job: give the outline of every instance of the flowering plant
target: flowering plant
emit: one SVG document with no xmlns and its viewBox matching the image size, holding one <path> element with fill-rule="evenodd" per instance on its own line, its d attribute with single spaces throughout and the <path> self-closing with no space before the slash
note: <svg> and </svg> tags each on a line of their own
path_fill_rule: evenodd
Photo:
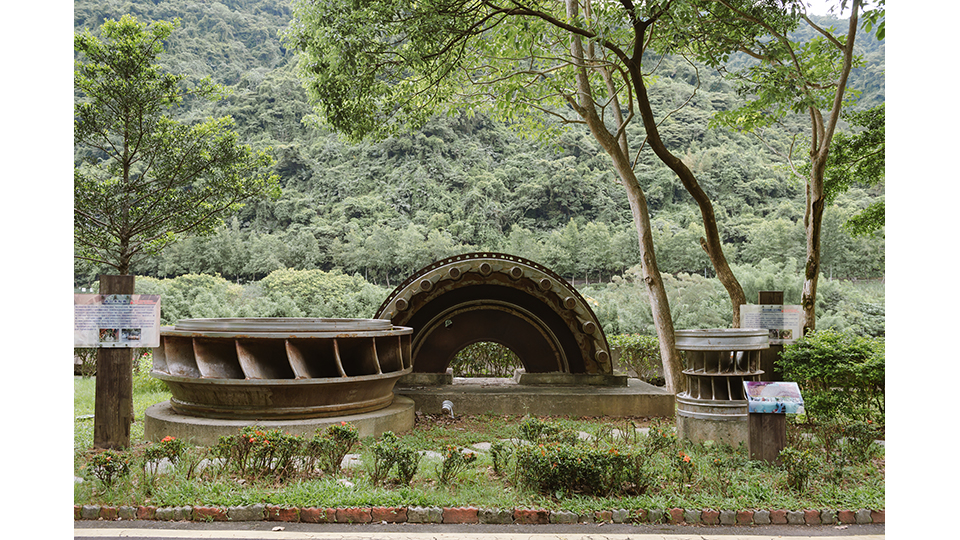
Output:
<svg viewBox="0 0 960 540">
<path fill-rule="evenodd" d="M 328 427 L 322 432 L 318 429 L 314 438 L 307 442 L 306 447 L 307 454 L 314 461 L 319 461 L 321 470 L 328 474 L 336 473 L 339 469 L 344 458 L 359 440 L 358 431 L 356 427 L 346 422 L 342 422 Z"/>
<path fill-rule="evenodd" d="M 93 474 L 100 480 L 103 485 L 108 486 L 112 485 L 117 478 L 124 476 L 129 472 L 129 457 L 110 450 L 106 450 L 97 454 L 90 460 L 90 464 Z"/>
<path fill-rule="evenodd" d="M 675 459 L 675 465 L 683 482 L 688 483 L 692 481 L 696 469 L 696 465 L 689 455 L 685 454 L 683 451 L 679 451 Z"/>
<path fill-rule="evenodd" d="M 544 494 L 567 493 L 580 493 L 605 495 L 621 488 L 625 482 L 639 483 L 639 468 L 642 464 L 642 457 L 634 451 L 613 446 L 597 446 L 578 443 L 571 444 L 555 442 L 537 445 L 522 445 L 516 449 L 516 472 L 520 482 Z"/>
<path fill-rule="evenodd" d="M 144 453 L 144 458 L 146 462 L 156 461 L 165 458 L 176 464 L 184 452 L 185 446 L 182 440 L 172 436 L 166 436 L 161 441 L 153 443 L 147 447 Z"/>
<path fill-rule="evenodd" d="M 231 465 L 241 476 L 261 476 L 265 475 L 284 476 L 292 472 L 292 460 L 299 452 L 303 444 L 302 438 L 275 430 L 265 430 L 258 426 L 244 426 L 236 436 L 222 436 L 214 450 L 214 454 L 224 459 L 227 465 Z"/>
<path fill-rule="evenodd" d="M 447 445 L 443 453 L 443 459 L 436 469 L 438 479 L 441 484 L 448 485 L 460 472 L 477 459 L 476 454 L 472 452 L 453 445 Z"/>
<path fill-rule="evenodd" d="M 404 485 L 409 485 L 418 468 L 422 455 L 415 450 L 404 445 L 402 441 L 392 432 L 388 431 L 383 433 L 380 440 L 373 445 L 374 463 L 371 473 L 371 479 L 375 485 L 386 479 L 390 471 L 396 467 L 397 481 Z"/>
</svg>

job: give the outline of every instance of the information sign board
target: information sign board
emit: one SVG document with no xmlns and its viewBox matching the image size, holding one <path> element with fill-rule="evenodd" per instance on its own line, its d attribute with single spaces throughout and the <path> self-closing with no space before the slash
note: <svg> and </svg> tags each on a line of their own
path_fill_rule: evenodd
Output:
<svg viewBox="0 0 960 540">
<path fill-rule="evenodd" d="M 159 346 L 160 295 L 108 295 L 74 294 L 74 346 L 82 348 L 146 348 Z"/>
<path fill-rule="evenodd" d="M 798 384 L 793 382 L 744 381 L 744 390 L 747 397 L 749 413 L 771 413 L 804 414 L 804 409 L 803 399 Z"/>
<path fill-rule="evenodd" d="M 747 304 L 741 306 L 741 328 L 761 328 L 769 330 L 769 344 L 782 344 L 791 343 L 801 336 L 803 315 L 802 306 L 796 305 L 763 305 Z"/>
</svg>

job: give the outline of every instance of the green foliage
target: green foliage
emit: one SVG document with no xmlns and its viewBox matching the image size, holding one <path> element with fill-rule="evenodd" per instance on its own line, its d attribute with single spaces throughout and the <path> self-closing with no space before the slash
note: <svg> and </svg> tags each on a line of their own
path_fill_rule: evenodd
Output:
<svg viewBox="0 0 960 540">
<path fill-rule="evenodd" d="M 823 449 L 822 462 L 826 469 L 826 476 L 835 485 L 842 486 L 844 480 L 848 480 L 864 463 L 868 463 L 877 449 L 874 442 L 878 436 L 883 436 L 878 433 L 876 424 L 869 421 L 851 421 L 847 419 L 833 418 L 819 423 L 813 427 L 813 431 L 819 444 Z"/>
<path fill-rule="evenodd" d="M 312 110 L 294 70 L 293 54 L 282 47 L 277 33 L 291 22 L 291 6 L 277 0 L 241 0 L 219 3 L 78 0 L 74 7 L 76 32 L 96 32 L 104 20 L 132 14 L 142 21 L 181 19 L 179 29 L 168 35 L 160 62 L 167 72 L 184 75 L 182 86 L 200 90 L 206 77 L 230 94 L 215 103 L 189 94 L 168 115 L 190 126 L 205 117 L 232 116 L 239 138 L 261 152 L 272 146 L 277 160 L 272 169 L 285 189 L 280 198 L 245 205 L 210 236 L 188 238 L 133 266 L 139 276 L 174 277 L 184 274 L 218 274 L 234 284 L 259 280 L 276 269 L 319 270 L 361 275 L 371 283 L 394 285 L 418 266 L 447 255 L 474 250 L 499 250 L 538 261 L 579 283 L 609 281 L 640 261 L 628 204 L 601 148 L 586 130 L 574 125 L 543 143 L 521 136 L 495 114 L 479 112 L 429 117 L 421 129 L 352 145 L 326 129 L 301 120 Z M 660 135 L 677 148 L 715 202 L 726 252 L 739 279 L 752 280 L 765 259 L 785 269 L 801 247 L 794 233 L 803 218 L 803 190 L 778 159 L 753 137 L 708 126 L 715 112 L 734 109 L 739 101 L 733 86 L 718 73 L 669 54 L 645 58 L 645 70 L 654 71 L 648 90 L 655 111 L 672 111 L 689 99 L 688 106 L 663 118 Z M 682 300 L 670 298 L 678 327 L 728 327 L 729 307 L 715 281 L 693 282 L 704 271 L 696 215 L 674 176 L 650 151 L 640 151 L 635 159 L 654 221 L 654 238 L 661 270 L 675 277 L 666 287 L 691 288 Z M 824 277 L 872 277 L 884 275 L 883 237 L 852 243 L 844 221 L 883 198 L 881 186 L 864 189 L 856 185 L 827 209 L 823 243 Z M 306 316 L 303 304 L 278 291 L 245 285 L 238 293 L 195 296 L 183 289 L 164 297 L 163 324 L 198 316 Z M 858 298 L 844 285 L 821 282 L 819 290 L 839 289 L 829 300 L 818 299 L 818 325 L 869 335 L 883 335 L 883 298 Z M 653 334 L 650 310 L 641 282 L 589 294 L 600 301 L 605 332 Z M 866 63 L 852 72 L 852 85 L 863 90 L 857 110 L 883 103 L 884 43 L 862 33 L 856 40 Z M 533 27 L 513 28 L 498 37 L 533 46 Z M 647 134 L 636 121 L 625 128 L 631 146 L 640 148 Z M 76 283 L 86 285 L 99 269 L 78 263 Z M 744 55 L 730 55 L 727 72 L 749 63 Z M 383 288 L 368 311 L 348 309 L 369 317 L 387 292 Z M 786 148 L 791 138 L 767 132 L 768 139 Z M 99 157 L 89 150 L 77 148 L 77 160 Z M 822 27 L 838 26 L 841 20 L 813 18 Z M 769 288 L 791 291 L 800 281 Z M 806 40 L 815 34 L 801 28 L 797 35 Z M 532 124 L 514 114 L 515 126 Z M 873 19 L 873 29 L 882 26 L 882 17 Z"/>
<path fill-rule="evenodd" d="M 643 454 L 638 451 L 623 452 L 615 446 L 599 447 L 583 444 L 550 442 L 543 444 L 519 446 L 516 451 L 516 466 L 518 481 L 541 493 L 560 496 L 577 493 L 599 496 L 607 496 L 618 491 L 638 476 L 638 469 L 643 462 Z"/>
<path fill-rule="evenodd" d="M 384 289 L 367 282 L 358 276 L 348 276 L 338 272 L 325 272 L 321 270 L 287 270 L 275 271 L 261 281 L 242 285 L 232 283 L 219 276 L 187 274 L 170 279 L 158 279 L 138 276 L 136 287 L 137 294 L 161 294 L 161 324 L 172 325 L 179 319 L 221 317 L 316 317 L 339 318 L 370 318 L 388 292 Z"/>
<path fill-rule="evenodd" d="M 536 260 L 579 280 L 586 268 L 591 282 L 638 263 L 636 235 L 621 188 L 613 179 L 607 160 L 587 132 L 572 126 L 550 145 L 526 141 L 501 123 L 484 114 L 433 117 L 419 132 L 399 134 L 380 142 L 347 145 L 330 132 L 306 127 L 299 121 L 311 108 L 276 35 L 289 21 L 290 7 L 274 0 L 244 0 L 228 3 L 77 1 L 75 7 L 76 31 L 95 30 L 103 20 L 131 13 L 144 21 L 181 17 L 181 29 L 169 35 L 165 63 L 173 72 L 186 74 L 188 86 L 207 76 L 233 91 L 216 104 L 188 97 L 171 115 L 191 119 L 229 114 L 237 121 L 236 130 L 257 149 L 273 145 L 278 162 L 273 168 L 285 188 L 280 200 L 249 204 L 211 237 L 189 238 L 136 267 L 139 275 L 219 274 L 232 281 L 258 279 L 279 268 L 331 270 L 338 266 L 349 275 L 357 271 L 371 281 L 402 280 L 405 267 L 386 250 L 365 252 L 364 241 L 382 234 L 385 246 L 406 243 L 409 223 L 418 224 L 422 244 L 431 236 L 459 251 L 502 249 Z M 698 134 L 681 138 L 682 150 L 707 191 L 718 201 L 728 253 L 739 253 L 748 237 L 740 233 L 744 226 L 768 215 L 781 216 L 790 205 L 789 218 L 795 223 L 802 218 L 801 191 L 770 158 L 764 147 L 749 137 L 700 127 Z M 685 239 L 695 221 L 686 195 L 651 153 L 641 152 L 637 172 L 651 184 L 645 188 L 652 211 L 665 227 L 654 231 L 663 272 L 702 272 L 702 266 L 681 263 L 691 256 L 702 257 L 697 238 Z M 672 130 L 691 130 L 717 111 L 736 103 L 730 85 L 713 72 L 694 69 L 680 58 L 658 57 L 658 77 L 648 90 L 655 107 L 676 108 L 678 96 L 688 96 L 698 75 L 701 83 L 687 109 L 668 118 Z M 571 218 L 577 218 L 581 236 L 590 223 L 607 226 L 613 253 L 572 259 L 551 233 L 563 230 Z M 883 43 L 861 36 L 858 40 L 871 60 L 861 71 L 880 72 L 879 87 L 867 90 L 882 97 Z M 631 145 L 639 146 L 646 134 L 630 124 Z M 460 203 L 464 193 L 483 195 L 467 208 Z M 510 239 L 512 227 L 526 230 L 526 238 Z M 351 220 L 359 226 L 354 239 L 348 242 Z M 877 194 L 859 194 L 863 208 Z M 664 235 L 657 231 L 683 231 L 683 237 Z M 874 276 L 883 266 L 868 265 Z M 491 189 L 498 181 L 506 190 Z"/>
<path fill-rule="evenodd" d="M 299 437 L 284 433 L 280 429 L 266 430 L 258 426 L 244 426 L 236 436 L 221 436 L 213 451 L 216 456 L 224 460 L 224 467 L 247 479 L 254 479 L 268 477 L 283 479 L 292 476 L 298 472 L 294 458 L 300 454 L 304 441 Z"/>
<path fill-rule="evenodd" d="M 277 177 L 264 171 L 274 162 L 269 155 L 240 143 L 229 116 L 190 125 L 173 119 L 167 113 L 188 95 L 204 99 L 218 99 L 224 90 L 206 79 L 189 89 L 183 86 L 183 76 L 165 73 L 157 62 L 166 41 L 178 23 L 159 21 L 148 25 L 127 14 L 118 20 L 108 20 L 100 27 L 100 38 L 85 30 L 75 36 L 74 44 L 77 55 L 74 85 L 79 97 L 75 106 L 74 135 L 79 154 L 74 172 L 74 236 L 78 257 L 114 267 L 120 274 L 127 274 L 135 261 L 155 254 L 187 232 L 202 234 L 213 232 L 224 214 L 236 212 L 244 201 L 270 194 L 278 196 Z"/>
<path fill-rule="evenodd" d="M 513 375 L 515 369 L 522 367 L 520 360 L 508 347 L 492 342 L 479 342 L 470 345 L 459 351 L 451 362 L 451 367 L 455 376 L 462 377 L 508 377 Z"/>
<path fill-rule="evenodd" d="M 748 461 L 742 452 L 737 452 L 727 445 L 718 444 L 716 453 L 704 456 L 703 462 L 709 463 L 709 466 L 714 475 L 714 480 L 722 496 L 727 497 L 729 495 L 736 471 L 740 470 L 746 466 Z"/>
<path fill-rule="evenodd" d="M 662 377 L 662 363 L 660 358 L 659 339 L 655 336 L 632 334 L 607 335 L 608 344 L 620 353 L 619 362 L 621 367 L 628 371 L 632 371 L 636 377 L 649 381 Z"/>
<path fill-rule="evenodd" d="M 803 393 L 805 406 L 808 415 L 819 420 L 842 418 L 869 420 L 880 424 L 884 423 L 884 391 L 885 385 L 884 340 L 880 338 L 869 338 L 831 330 L 818 330 L 785 347 L 777 364 L 786 379 L 798 382 Z"/>
<path fill-rule="evenodd" d="M 441 485 L 450 485 L 457 477 L 459 473 L 477 460 L 477 456 L 474 452 L 463 449 L 454 445 L 447 445 L 442 453 L 442 460 L 436 467 L 437 478 Z"/>
<path fill-rule="evenodd" d="M 559 428 L 553 424 L 536 417 L 526 416 L 520 423 L 518 427 L 518 434 L 521 439 L 534 443 L 538 443 L 541 439 L 552 440 L 559 432 Z"/>
<path fill-rule="evenodd" d="M 260 285 L 266 293 L 288 296 L 306 317 L 368 318 L 373 316 L 385 296 L 382 289 L 367 282 L 359 276 L 350 276 L 337 272 L 325 272 L 321 270 L 296 270 L 286 269 L 273 272 L 260 281 Z"/>
<path fill-rule="evenodd" d="M 510 441 L 499 440 L 491 444 L 490 453 L 493 466 L 495 473 L 502 476 L 506 474 L 509 468 L 510 463 L 515 454 L 513 445 Z"/>
<path fill-rule="evenodd" d="M 646 446 L 652 453 L 662 452 L 667 454 L 671 453 L 678 448 L 679 440 L 675 432 L 672 427 L 667 425 L 660 419 L 655 419 L 649 430 Z"/>
<path fill-rule="evenodd" d="M 835 198 L 839 193 L 846 192 L 854 184 L 873 186 L 883 185 L 885 177 L 885 105 L 881 104 L 868 110 L 848 113 L 844 116 L 858 131 L 851 134 L 839 133 L 832 140 L 824 186 L 829 198 Z M 847 220 L 844 227 L 856 236 L 874 234 L 884 228 L 885 210 L 883 199 L 872 203 Z"/>
<path fill-rule="evenodd" d="M 692 481 L 697 471 L 697 464 L 691 457 L 681 450 L 674 456 L 673 463 L 680 480 L 680 489 L 683 489 L 684 485 Z"/>
<path fill-rule="evenodd" d="M 391 472 L 395 469 L 395 481 L 402 485 L 409 485 L 418 469 L 422 455 L 412 448 L 408 446 L 396 435 L 389 431 L 382 434 L 380 439 L 374 443 L 372 450 L 373 456 L 373 465 L 370 471 L 370 479 L 373 484 L 377 485 L 387 480 Z"/>
<path fill-rule="evenodd" d="M 164 393 L 168 392 L 168 388 L 164 382 L 150 375 L 152 368 L 152 350 L 136 349 L 135 353 L 133 377 L 133 391 L 137 393 Z"/>
<path fill-rule="evenodd" d="M 101 483 L 104 487 L 109 487 L 118 479 L 129 474 L 129 456 L 121 452 L 119 453 L 112 450 L 106 450 L 96 454 L 90 459 L 89 464 L 92 473 Z"/>
<path fill-rule="evenodd" d="M 785 448 L 780 452 L 779 457 L 781 464 L 787 475 L 787 485 L 798 493 L 802 493 L 806 490 L 812 475 L 818 464 L 815 454 L 811 451 L 807 449 L 799 449 L 791 446 Z"/>
<path fill-rule="evenodd" d="M 97 479 L 91 462 L 107 462 L 81 443 L 75 462 L 76 474 L 85 480 L 74 485 L 75 503 L 109 506 L 150 505 L 161 507 L 208 505 L 227 506 L 265 504 L 305 507 L 358 507 L 375 503 L 390 506 L 477 506 L 507 508 L 533 507 L 570 510 L 583 514 L 605 508 L 647 509 L 655 508 L 884 508 L 883 449 L 873 444 L 857 455 L 855 446 L 870 439 L 871 429 L 844 430 L 839 423 L 828 446 L 818 424 L 813 434 L 797 432 L 812 426 L 788 423 L 788 438 L 824 460 L 810 473 L 807 489 L 802 493 L 786 489 L 787 471 L 761 463 L 746 461 L 743 451 L 720 445 L 694 444 L 677 439 L 668 421 L 654 422 L 647 436 L 613 438 L 599 435 L 608 431 L 609 423 L 592 419 L 555 419 L 545 422 L 551 426 L 539 430 L 559 435 L 533 444 L 500 441 L 505 450 L 549 448 L 537 464 L 537 475 L 551 481 L 555 490 L 543 492 L 522 482 L 514 459 L 505 459 L 501 475 L 484 474 L 492 455 L 477 454 L 477 460 L 459 474 L 465 481 L 445 486 L 410 466 L 406 482 L 397 463 L 380 483 L 357 481 L 371 475 L 373 438 L 360 441 L 365 468 L 349 468 L 340 473 L 355 484 L 347 489 L 335 478 L 316 475 L 307 445 L 302 443 L 282 474 L 239 474 L 234 457 L 217 467 L 217 448 L 185 446 L 173 469 L 143 468 L 143 473 L 115 475 L 109 485 Z M 403 436 L 383 435 L 391 447 L 410 449 L 408 464 L 419 464 L 419 449 L 458 447 L 515 435 L 520 418 L 496 416 L 460 417 L 454 425 L 420 423 Z M 161 447 L 163 443 L 137 444 L 126 450 L 112 453 L 132 470 L 147 463 L 148 449 Z M 77 378 L 78 415 L 84 413 L 93 396 L 92 380 Z M 578 471 L 583 487 L 569 487 L 568 478 L 552 472 L 562 458 L 568 470 Z M 697 464 L 689 481 L 684 480 L 676 459 L 681 451 Z M 591 442 L 561 435 L 578 431 L 599 433 Z M 244 433 L 258 440 L 273 440 L 264 430 L 249 427 Z M 623 455 L 630 455 L 635 460 L 621 467 Z M 609 499 L 587 493 L 602 493 L 610 488 Z M 854 443 L 845 451 L 842 444 Z M 235 448 L 236 439 L 226 445 Z M 143 443 L 139 434 L 132 438 Z"/>
<path fill-rule="evenodd" d="M 74 358 L 80 360 L 80 375 L 84 377 L 90 377 L 94 375 L 96 371 L 96 366 L 97 348 L 74 348 Z"/>
<path fill-rule="evenodd" d="M 175 464 L 179 461 L 185 450 L 185 444 L 183 440 L 172 436 L 166 436 L 160 441 L 149 444 L 144 450 L 143 458 L 146 463 L 155 462 L 166 458 Z"/>
<path fill-rule="evenodd" d="M 322 432 L 318 429 L 316 435 L 310 440 L 306 442 L 305 448 L 307 455 L 319 462 L 320 469 L 327 474 L 334 474 L 339 471 L 344 458 L 359 441 L 358 431 L 356 427 L 346 422 L 330 426 Z"/>
</svg>

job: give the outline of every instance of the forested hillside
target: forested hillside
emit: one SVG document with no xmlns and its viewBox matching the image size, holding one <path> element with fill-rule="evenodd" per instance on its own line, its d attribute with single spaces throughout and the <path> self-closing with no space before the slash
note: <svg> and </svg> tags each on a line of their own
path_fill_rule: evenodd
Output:
<svg viewBox="0 0 960 540">
<path fill-rule="evenodd" d="M 180 0 L 76 0 L 75 28 L 95 31 L 104 20 L 130 13 L 143 20 L 180 18 L 181 26 L 169 41 L 165 66 L 194 80 L 207 76 L 229 87 L 233 94 L 218 103 L 185 103 L 179 114 L 188 119 L 231 114 L 242 137 L 256 148 L 272 148 L 284 193 L 278 200 L 246 206 L 212 237 L 186 239 L 135 270 L 135 274 L 162 278 L 188 274 L 217 274 L 234 283 L 256 281 L 279 269 L 341 271 L 383 286 L 394 285 L 419 267 L 451 254 L 479 250 L 508 252 L 535 260 L 578 282 L 607 282 L 638 263 L 636 235 L 623 189 L 616 181 L 608 158 L 584 129 L 570 126 L 555 140 L 532 140 L 480 113 L 436 118 L 418 132 L 352 145 L 309 121 L 310 109 L 294 70 L 294 53 L 284 48 L 280 34 L 291 17 L 290 0 L 223 0 L 215 3 Z M 714 200 L 729 260 L 740 267 L 794 268 L 803 257 L 803 183 L 754 137 L 707 126 L 711 116 L 741 99 L 719 74 L 679 58 L 659 58 L 651 97 L 656 111 L 674 111 L 661 122 L 664 139 L 689 164 Z M 650 205 L 661 272 L 712 277 L 712 268 L 698 241 L 701 234 L 697 209 L 677 179 L 650 151 L 641 152 L 637 169 Z M 824 218 L 823 263 L 825 277 L 883 277 L 884 237 L 853 238 L 841 226 L 850 215 L 883 194 L 881 188 L 855 188 L 840 196 Z M 865 64 L 854 71 L 852 86 L 861 92 L 855 111 L 884 102 L 884 45 L 866 34 L 858 36 Z M 89 284 L 100 270 L 77 262 L 76 285 Z M 635 122 L 630 133 L 633 148 L 642 148 L 643 129 Z M 789 137 L 789 125 L 779 137 Z"/>
</svg>

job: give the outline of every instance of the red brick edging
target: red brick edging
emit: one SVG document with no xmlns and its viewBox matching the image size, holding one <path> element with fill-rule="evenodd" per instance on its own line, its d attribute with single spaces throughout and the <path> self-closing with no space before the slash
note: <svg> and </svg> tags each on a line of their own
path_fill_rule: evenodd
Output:
<svg viewBox="0 0 960 540">
<path fill-rule="evenodd" d="M 418 507 L 378 507 L 344 508 L 290 507 L 270 505 L 257 505 L 237 507 L 208 506 L 180 507 L 74 505 L 74 520 L 153 520 L 186 521 L 264 521 L 322 523 L 401 523 L 405 522 L 454 524 L 505 523 L 537 525 L 558 522 L 588 522 L 696 524 L 720 526 L 731 525 L 795 524 L 800 525 L 885 523 L 885 510 L 860 509 L 856 510 L 808 509 L 792 511 L 782 509 L 766 510 L 740 510 L 736 511 L 709 509 L 695 510 L 677 508 L 599 511 L 579 516 L 570 512 L 535 509 L 492 510 L 473 507 L 422 508 Z"/>
</svg>

